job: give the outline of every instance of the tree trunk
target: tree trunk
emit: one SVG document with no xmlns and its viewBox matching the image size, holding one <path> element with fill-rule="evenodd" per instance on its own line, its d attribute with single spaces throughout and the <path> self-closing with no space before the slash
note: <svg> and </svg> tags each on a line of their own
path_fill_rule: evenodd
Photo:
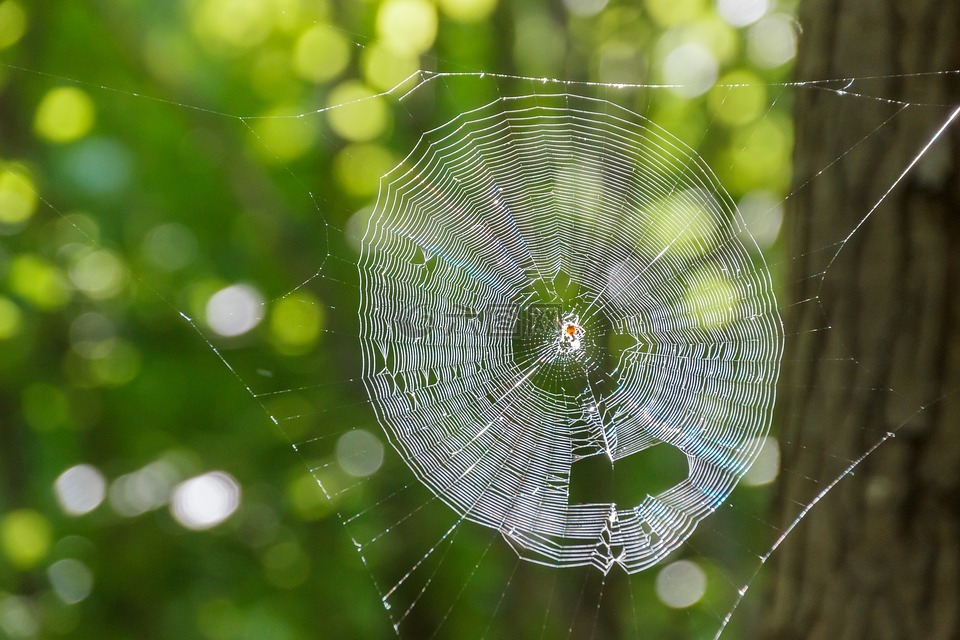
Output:
<svg viewBox="0 0 960 640">
<path fill-rule="evenodd" d="M 889 432 L 895 433 L 817 503 L 770 560 L 768 599 L 764 623 L 764 638 L 925 640 L 960 637 L 960 211 L 960 121 L 954 123 L 847 243 L 840 245 L 937 130 L 960 99 L 960 76 L 954 73 L 918 76 L 899 74 L 960 68 L 960 3 L 950 0 L 808 0 L 801 4 L 798 80 L 882 76 L 875 80 L 857 80 L 847 90 L 941 107 L 909 106 L 804 87 L 796 91 L 795 192 L 788 203 L 785 227 L 790 286 L 784 302 L 787 343 L 777 411 L 784 465 L 777 492 L 778 520 L 784 528 L 830 481 Z"/>
</svg>

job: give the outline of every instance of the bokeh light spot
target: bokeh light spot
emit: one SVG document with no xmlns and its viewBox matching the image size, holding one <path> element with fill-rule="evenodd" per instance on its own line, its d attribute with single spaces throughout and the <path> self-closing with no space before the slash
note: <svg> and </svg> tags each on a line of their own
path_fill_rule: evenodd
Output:
<svg viewBox="0 0 960 640">
<path fill-rule="evenodd" d="M 41 310 L 54 310 L 62 308 L 71 298 L 72 291 L 66 279 L 58 268 L 40 257 L 28 254 L 15 257 L 11 262 L 9 274 L 11 290 L 19 296 Z"/>
<path fill-rule="evenodd" d="M 181 478 L 177 470 L 167 459 L 159 459 L 136 471 L 118 477 L 110 486 L 108 497 L 110 505 L 118 514 L 128 517 L 133 517 L 167 504 L 174 487 Z"/>
<path fill-rule="evenodd" d="M 783 218 L 783 200 L 767 190 L 759 190 L 747 193 L 738 203 L 738 208 L 750 233 L 760 249 L 768 249 L 777 239 Z"/>
<path fill-rule="evenodd" d="M 190 81 L 191 75 L 198 65 L 198 53 L 188 33 L 162 26 L 158 24 L 150 28 L 142 37 L 141 49 L 144 62 L 150 73 L 156 76 L 158 80 L 171 86 L 180 87 Z"/>
<path fill-rule="evenodd" d="M 416 72 L 419 68 L 419 58 L 415 55 L 399 55 L 378 42 L 362 51 L 361 63 L 365 80 L 372 86 L 385 91 L 391 89 Z"/>
<path fill-rule="evenodd" d="M 524 74 L 534 76 L 554 76 L 561 73 L 568 44 L 565 28 L 548 15 L 536 12 L 529 12 L 519 16 L 514 27 L 515 31 L 513 56 L 517 69 Z"/>
<path fill-rule="evenodd" d="M 55 236 L 52 240 L 58 245 L 82 245 L 86 246 L 98 244 L 100 240 L 99 222 L 89 215 L 81 212 L 73 212 L 64 215 L 57 220 L 54 226 Z"/>
<path fill-rule="evenodd" d="M 102 473 L 94 466 L 87 464 L 79 464 L 68 469 L 59 475 L 54 484 L 57 499 L 64 512 L 73 516 L 78 516 L 86 514 L 94 510 L 102 503 L 106 496 L 107 483 Z"/>
<path fill-rule="evenodd" d="M 381 145 L 360 143 L 348 145 L 339 151 L 334 159 L 333 168 L 338 182 L 346 193 L 358 197 L 370 197 L 376 195 L 380 182 L 380 178 L 396 166 L 396 159 L 387 147 Z"/>
<path fill-rule="evenodd" d="M 742 69 L 725 74 L 711 90 L 708 95 L 708 105 L 715 116 L 720 122 L 732 126 L 741 126 L 751 123 L 763 114 L 766 104 L 766 90 L 764 85 L 756 74 Z"/>
<path fill-rule="evenodd" d="M 426 0 L 386 0 L 379 8 L 376 20 L 376 31 L 384 45 L 399 55 L 422 54 L 431 47 L 437 35 L 437 16 L 435 6 Z"/>
<path fill-rule="evenodd" d="M 23 321 L 23 315 L 18 305 L 14 302 L 7 298 L 0 296 L 0 341 L 10 339 L 18 335 L 22 329 Z"/>
<path fill-rule="evenodd" d="M 655 581 L 656 594 L 663 603 L 672 608 L 685 608 L 691 606 L 700 600 L 706 591 L 707 577 L 704 571 L 694 562 L 687 560 L 680 560 L 668 564 L 659 571 Z"/>
<path fill-rule="evenodd" d="M 769 9 L 769 0 L 717 0 L 717 12 L 723 19 L 731 25 L 737 27 L 743 27 L 754 23 L 761 19 Z"/>
<path fill-rule="evenodd" d="M 99 300 L 112 298 L 121 292 L 126 282 L 126 272 L 121 262 L 111 251 L 100 249 L 85 253 L 75 260 L 69 271 L 70 279 L 77 288 L 85 293 L 88 297 Z"/>
<path fill-rule="evenodd" d="M 72 180 L 85 192 L 97 196 L 107 195 L 121 191 L 129 182 L 133 171 L 131 155 L 127 147 L 116 139 L 97 137 L 82 142 L 70 150 L 65 159 L 65 167 Z"/>
<path fill-rule="evenodd" d="M 705 12 L 705 0 L 645 0 L 644 5 L 649 15 L 655 23 L 663 27 L 670 27 L 695 20 Z"/>
<path fill-rule="evenodd" d="M 89 362 L 89 369 L 95 384 L 99 384 L 104 386 L 119 387 L 131 381 L 139 374 L 141 365 L 141 358 L 139 350 L 127 340 L 114 339 L 103 342 L 103 349 L 99 350 Z"/>
<path fill-rule="evenodd" d="M 692 43 L 699 44 L 712 53 L 719 67 L 723 67 L 729 63 L 736 64 L 739 60 L 742 37 L 737 30 L 718 18 L 713 18 L 706 20 L 701 20 L 677 28 L 668 33 L 664 40 L 678 39 L 682 43 Z"/>
<path fill-rule="evenodd" d="M 22 596 L 6 595 L 0 593 L 0 630 L 12 639 L 26 638 L 35 638 L 40 630 L 39 612 L 32 601 Z"/>
<path fill-rule="evenodd" d="M 319 336 L 323 320 L 323 312 L 320 302 L 315 296 L 303 291 L 298 291 L 277 301 L 272 307 L 270 318 L 270 331 L 277 347 L 283 353 L 303 353 L 315 344 Z"/>
<path fill-rule="evenodd" d="M 383 463 L 384 453 L 383 445 L 377 437 L 368 431 L 361 429 L 356 429 L 346 433 L 339 438 L 336 445 L 336 456 L 338 464 L 349 475 L 356 477 L 365 477 L 371 475 L 377 471 Z"/>
<path fill-rule="evenodd" d="M 642 249 L 652 257 L 665 250 L 669 253 L 682 257 L 695 257 L 705 254 L 713 248 L 717 241 L 716 226 L 710 210 L 718 205 L 708 193 L 696 190 L 686 190 L 669 195 L 649 208 L 649 228 L 645 227 L 637 239 Z"/>
<path fill-rule="evenodd" d="M 94 579 L 92 571 L 83 563 L 76 559 L 68 558 L 53 563 L 47 570 L 48 579 L 57 595 L 67 604 L 75 604 L 81 602 L 89 596 L 93 587 Z"/>
<path fill-rule="evenodd" d="M 300 36 L 295 45 L 293 57 L 293 67 L 298 76 L 310 82 L 319 83 L 332 79 L 341 73 L 346 67 L 350 59 L 350 47 L 348 41 L 337 31 L 327 25 L 319 24 L 311 27 Z"/>
<path fill-rule="evenodd" d="M 206 321 L 209 327 L 221 336 L 230 337 L 238 336 L 248 332 L 257 326 L 262 319 L 264 310 L 263 298 L 257 290 L 251 286 L 243 284 L 229 286 L 218 291 L 208 300 L 205 311 Z"/>
<path fill-rule="evenodd" d="M 93 358 L 102 357 L 112 347 L 108 344 L 116 338 L 116 329 L 113 322 L 105 315 L 95 312 L 87 312 L 76 317 L 71 324 L 69 332 L 71 347 L 80 355 L 85 358 Z"/>
<path fill-rule="evenodd" d="M 493 12 L 497 5 L 497 0 L 439 0 L 438 4 L 444 15 L 454 20 L 465 22 L 478 22 L 487 19 Z"/>
<path fill-rule="evenodd" d="M 639 48 L 631 44 L 615 41 L 605 43 L 599 48 L 598 71 L 598 81 L 606 83 L 617 83 L 640 84 L 644 81 L 648 72 L 648 64 L 646 58 Z"/>
<path fill-rule="evenodd" d="M 27 15 L 19 3 L 14 0 L 4 0 L 0 5 L 0 49 L 8 48 L 14 45 L 21 39 L 25 32 L 28 24 Z"/>
<path fill-rule="evenodd" d="M 61 87 L 50 90 L 41 100 L 37 108 L 34 119 L 34 129 L 41 138 L 54 143 L 65 143 L 74 141 L 89 133 L 94 123 L 95 117 L 94 105 L 87 93 L 77 87 Z"/>
<path fill-rule="evenodd" d="M 193 25 L 201 43 L 212 49 L 227 49 L 223 53 L 232 53 L 232 50 L 249 48 L 257 45 L 264 41 L 273 29 L 273 17 L 271 8 L 266 0 L 206 0 L 197 7 L 193 17 Z"/>
<path fill-rule="evenodd" d="M 791 122 L 785 117 L 772 114 L 752 124 L 734 131 L 730 140 L 729 151 L 730 163 L 723 163 L 730 167 L 729 173 L 721 177 L 729 189 L 733 191 L 746 192 L 762 188 L 779 190 L 789 188 L 789 167 L 793 142 Z"/>
<path fill-rule="evenodd" d="M 48 553 L 52 538 L 52 527 L 46 518 L 37 511 L 30 509 L 21 509 L 8 512 L 0 522 L 0 546 L 11 564 L 15 568 L 23 570 L 31 568 L 40 562 Z"/>
<path fill-rule="evenodd" d="M 670 90 L 681 96 L 688 98 L 700 96 L 711 88 L 716 81 L 718 73 L 718 63 L 713 53 L 702 45 L 695 43 L 689 43 L 678 46 L 665 57 L 662 68 L 663 79 L 666 84 L 673 85 Z"/>
<path fill-rule="evenodd" d="M 355 211 L 347 220 L 345 225 L 346 241 L 351 248 L 359 253 L 362 249 L 362 245 L 361 240 L 364 236 L 373 211 L 373 206 L 368 206 Z"/>
<path fill-rule="evenodd" d="M 774 68 L 787 63 L 795 57 L 797 44 L 797 31 L 794 19 L 786 14 L 773 14 L 754 24 L 748 31 L 747 52 L 750 59 L 758 66 L 765 68 Z"/>
<path fill-rule="evenodd" d="M 16 167 L 0 168 L 0 221 L 1 225 L 17 225 L 21 224 L 30 218 L 36 210 L 38 199 L 34 184 L 26 172 Z"/>
<path fill-rule="evenodd" d="M 203 530 L 211 528 L 225 521 L 235 512 L 240 503 L 241 492 L 239 483 L 230 475 L 222 471 L 213 471 L 187 480 L 179 484 L 174 490 L 170 507 L 171 513 L 176 521 L 186 528 L 196 530 Z"/>
<path fill-rule="evenodd" d="M 278 107 L 271 110 L 262 118 L 255 121 L 254 128 L 257 138 L 257 148 L 264 160 L 282 162 L 298 158 L 311 149 L 318 134 L 317 118 L 301 115 L 289 115 L 297 112 L 295 107 Z"/>
<path fill-rule="evenodd" d="M 329 105 L 343 105 L 327 113 L 331 128 L 344 139 L 356 142 L 370 141 L 385 132 L 390 122 L 390 114 L 383 97 L 377 95 L 367 87 L 359 83 L 350 81 L 337 86 L 329 95 Z"/>
<path fill-rule="evenodd" d="M 766 437 L 754 439 L 748 446 L 748 450 L 759 447 L 759 453 L 751 466 L 740 482 L 747 486 L 761 486 L 773 482 L 779 474 L 781 457 L 779 443 L 775 438 Z"/>
<path fill-rule="evenodd" d="M 568 12 L 579 17 L 589 17 L 599 14 L 607 5 L 609 0 L 563 0 Z"/>
</svg>

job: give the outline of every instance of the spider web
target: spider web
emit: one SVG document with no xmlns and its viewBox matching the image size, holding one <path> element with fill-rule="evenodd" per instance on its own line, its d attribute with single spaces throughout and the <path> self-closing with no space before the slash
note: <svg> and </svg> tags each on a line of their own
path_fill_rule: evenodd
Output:
<svg viewBox="0 0 960 640">
<path fill-rule="evenodd" d="M 420 148 L 388 177 L 362 243 L 360 329 L 367 389 L 379 421 L 419 480 L 463 518 L 499 531 L 520 556 L 552 566 L 594 566 L 604 572 L 616 565 L 631 573 L 651 567 L 681 544 L 701 520 L 720 505 L 749 467 L 770 424 L 782 335 L 769 275 L 741 243 L 746 228 L 729 197 L 693 151 L 646 120 L 608 102 L 564 94 L 499 99 L 427 134 Z M 590 456 L 604 456 L 611 464 L 660 444 L 676 447 L 688 460 L 689 476 L 676 485 L 635 505 L 570 502 L 571 466 Z"/>
<path fill-rule="evenodd" d="M 767 441 L 783 345 L 803 337 L 783 334 L 773 282 L 796 257 L 762 253 L 721 181 L 717 154 L 707 162 L 696 148 L 709 150 L 710 124 L 684 139 L 664 128 L 650 114 L 651 95 L 672 87 L 592 84 L 476 73 L 448 74 L 421 72 L 384 94 L 290 117 L 304 121 L 351 113 L 372 100 L 389 101 L 395 120 L 423 134 L 404 161 L 384 178 L 376 206 L 356 212 L 331 211 L 296 168 L 279 165 L 308 210 L 323 220 L 313 256 L 301 257 L 289 291 L 263 304 L 266 310 L 285 300 L 355 300 L 349 308 L 324 305 L 324 358 L 279 358 L 261 341 L 231 341 L 212 331 L 161 284 L 142 280 L 173 305 L 289 439 L 312 473 L 376 587 L 389 623 L 400 637 L 672 637 L 688 637 L 706 628 L 718 637 L 752 600 L 744 596 L 762 576 L 761 568 L 813 508 L 894 433 L 879 424 L 862 426 L 866 446 L 854 457 L 828 460 L 817 473 L 783 467 L 808 482 L 808 496 L 793 507 L 782 530 L 765 518 L 763 489 L 737 487 Z M 928 153 L 958 112 L 878 91 L 875 77 L 767 85 L 769 119 L 786 108 L 790 92 L 817 91 L 834 100 L 862 104 L 872 119 L 865 137 L 812 173 L 811 181 L 841 168 L 864 140 L 876 140 L 891 123 L 937 108 L 939 126 L 922 131 L 916 155 L 897 169 L 882 192 L 866 194 L 863 209 L 822 248 L 821 269 L 801 276 L 823 282 L 893 189 Z M 673 579 L 681 584 L 706 580 L 697 606 L 675 610 L 653 604 L 667 567 L 678 567 Z M 205 112 L 208 117 L 234 120 L 256 136 L 258 123 L 288 120 L 284 117 L 255 118 Z M 827 317 L 819 297 L 798 303 Z M 577 484 L 576 469 L 600 461 Z M 730 96 L 756 86 L 730 85 Z M 845 363 L 859 364 L 855 346 Z M 780 202 L 760 215 L 774 217 Z M 166 108 L 195 109 L 171 101 Z"/>
</svg>

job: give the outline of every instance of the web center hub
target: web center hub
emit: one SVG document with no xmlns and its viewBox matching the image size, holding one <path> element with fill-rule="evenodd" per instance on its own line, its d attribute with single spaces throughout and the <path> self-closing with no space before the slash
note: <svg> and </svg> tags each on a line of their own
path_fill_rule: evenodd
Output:
<svg viewBox="0 0 960 640">
<path fill-rule="evenodd" d="M 558 349 L 562 352 L 570 352 L 579 351 L 582 347 L 585 336 L 585 331 L 578 318 L 569 315 L 561 318 L 557 339 Z"/>
</svg>

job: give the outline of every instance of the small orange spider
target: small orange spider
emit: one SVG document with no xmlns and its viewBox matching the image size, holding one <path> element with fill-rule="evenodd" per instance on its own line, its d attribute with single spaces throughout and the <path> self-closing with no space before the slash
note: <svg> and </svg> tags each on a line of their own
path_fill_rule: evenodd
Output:
<svg viewBox="0 0 960 640">
<path fill-rule="evenodd" d="M 563 320 L 560 325 L 559 346 L 562 350 L 576 350 L 580 349 L 583 330 L 579 325 L 572 321 L 568 320 Z"/>
</svg>

